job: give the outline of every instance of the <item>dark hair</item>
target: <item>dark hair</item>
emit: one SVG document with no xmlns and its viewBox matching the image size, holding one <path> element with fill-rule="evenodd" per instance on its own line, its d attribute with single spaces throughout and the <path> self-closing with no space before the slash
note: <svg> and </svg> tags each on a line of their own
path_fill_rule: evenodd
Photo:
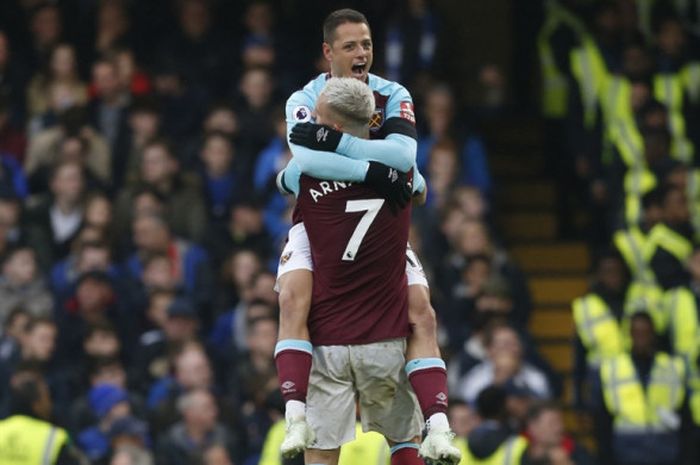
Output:
<svg viewBox="0 0 700 465">
<path fill-rule="evenodd" d="M 503 320 L 498 320 L 494 322 L 494 323 L 487 327 L 484 336 L 484 346 L 488 348 L 492 345 L 496 332 L 503 329 L 509 330 L 515 332 L 516 336 L 522 343 L 520 335 L 515 328 L 506 322 L 501 321 Z"/>
<path fill-rule="evenodd" d="M 119 357 L 115 356 L 104 356 L 98 357 L 91 358 L 89 362 L 88 375 L 89 377 L 93 377 L 97 375 L 104 369 L 109 367 L 118 366 L 123 369 L 124 369 L 123 363 Z"/>
<path fill-rule="evenodd" d="M 137 187 L 132 196 L 132 203 L 138 197 L 145 194 L 149 195 L 155 198 L 161 205 L 165 205 L 167 202 L 166 196 L 153 187 L 145 184 L 142 184 Z"/>
<path fill-rule="evenodd" d="M 649 324 L 653 331 L 655 328 L 654 323 L 652 318 L 650 314 L 646 311 L 641 310 L 637 310 L 630 318 L 630 325 L 636 320 L 643 320 Z"/>
<path fill-rule="evenodd" d="M 506 403 L 506 393 L 503 388 L 491 385 L 482 390 L 477 397 L 476 402 L 476 410 L 480 417 L 485 420 L 503 420 L 506 415 L 505 405 Z"/>
<path fill-rule="evenodd" d="M 163 137 L 155 137 L 147 142 L 143 148 L 144 153 L 148 149 L 155 146 L 159 146 L 165 149 L 168 157 L 173 160 L 177 160 L 175 149 L 171 141 Z"/>
<path fill-rule="evenodd" d="M 21 243 L 17 243 L 9 246 L 7 250 L 0 256 L 0 266 L 3 266 L 16 254 L 23 251 L 30 251 L 34 257 L 36 263 L 36 253 L 34 249 L 28 245 Z"/>
<path fill-rule="evenodd" d="M 101 332 L 106 333 L 110 333 L 118 338 L 116 330 L 113 324 L 106 320 L 101 320 L 90 325 L 86 331 L 84 341 L 90 338 L 97 333 Z"/>
<path fill-rule="evenodd" d="M 204 133 L 204 140 L 203 145 L 209 142 L 210 139 L 219 138 L 223 139 L 227 142 L 230 147 L 232 152 L 234 151 L 234 147 L 230 135 L 222 131 L 218 130 L 214 130 Z"/>
<path fill-rule="evenodd" d="M 660 187 L 657 187 L 642 196 L 642 207 L 644 211 L 651 207 L 655 206 L 660 207 L 663 201 L 664 193 Z"/>
<path fill-rule="evenodd" d="M 263 316 L 258 316 L 251 319 L 247 321 L 248 331 L 249 334 L 252 331 L 253 327 L 257 325 L 259 323 L 267 321 L 270 321 L 276 324 L 277 324 L 278 319 L 271 315 L 261 315 Z"/>
<path fill-rule="evenodd" d="M 57 326 L 55 321 L 50 317 L 33 317 L 29 319 L 24 328 L 26 334 L 32 331 L 37 327 L 43 324 L 49 325 L 55 327 Z"/>
<path fill-rule="evenodd" d="M 31 314 L 29 312 L 24 306 L 18 305 L 11 309 L 7 315 L 4 322 L 3 321 L 3 326 L 6 328 L 12 324 L 13 324 L 14 320 L 22 315 L 28 316 L 26 317 L 31 318 Z"/>
<path fill-rule="evenodd" d="M 157 100 L 150 96 L 141 96 L 135 98 L 129 108 L 129 113 L 133 115 L 133 114 L 138 113 L 148 113 L 158 115 L 160 115 L 160 106 Z"/>
<path fill-rule="evenodd" d="M 562 408 L 560 404 L 556 401 L 550 400 L 540 400 L 532 403 L 530 407 L 527 412 L 527 420 L 528 422 L 537 420 L 544 412 L 549 411 L 554 411 L 561 412 Z"/>
<path fill-rule="evenodd" d="M 34 404 L 41 398 L 42 392 L 42 384 L 46 389 L 46 383 L 38 364 L 31 362 L 22 362 L 16 369 L 10 380 L 10 390 L 9 394 L 10 402 L 10 409 L 12 414 L 22 414 L 34 416 Z"/>
<path fill-rule="evenodd" d="M 358 11 L 348 8 L 335 10 L 326 17 L 323 24 L 323 39 L 325 43 L 330 44 L 335 40 L 335 33 L 338 26 L 347 23 L 362 23 L 366 24 L 368 28 L 370 27 L 366 17 Z"/>
</svg>

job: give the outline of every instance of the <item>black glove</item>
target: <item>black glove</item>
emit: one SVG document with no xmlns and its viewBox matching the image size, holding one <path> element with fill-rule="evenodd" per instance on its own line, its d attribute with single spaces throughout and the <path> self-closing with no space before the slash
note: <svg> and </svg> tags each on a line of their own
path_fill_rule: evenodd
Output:
<svg viewBox="0 0 700 465">
<path fill-rule="evenodd" d="M 315 150 L 335 152 L 342 136 L 342 132 L 333 129 L 327 126 L 308 122 L 296 124 L 292 129 L 289 138 L 290 142 L 294 144 L 303 146 Z"/>
<path fill-rule="evenodd" d="M 364 182 L 378 192 L 386 201 L 393 214 L 396 215 L 399 209 L 405 208 L 411 200 L 412 194 L 412 187 L 408 179 L 406 174 L 377 162 L 370 161 L 366 176 Z"/>
</svg>

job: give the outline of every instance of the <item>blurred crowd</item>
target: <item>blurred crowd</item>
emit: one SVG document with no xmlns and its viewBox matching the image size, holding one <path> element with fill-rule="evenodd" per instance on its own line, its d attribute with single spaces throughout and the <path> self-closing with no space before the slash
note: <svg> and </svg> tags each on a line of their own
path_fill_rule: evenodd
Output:
<svg viewBox="0 0 700 465">
<path fill-rule="evenodd" d="M 564 0 L 545 2 L 546 17 L 538 36 L 542 89 L 542 110 L 548 129 L 547 162 L 557 174 L 560 187 L 560 217 L 564 220 L 565 234 L 575 234 L 575 220 L 566 213 L 584 207 L 590 218 L 586 236 L 596 257 L 594 275 L 589 292 L 573 302 L 573 317 L 576 329 L 575 403 L 593 415 L 601 463 L 632 464 L 654 464 L 699 463 L 700 420 L 698 303 L 700 298 L 700 198 L 698 194 L 700 135 L 700 11 L 696 2 L 636 1 L 585 2 Z"/>
</svg>

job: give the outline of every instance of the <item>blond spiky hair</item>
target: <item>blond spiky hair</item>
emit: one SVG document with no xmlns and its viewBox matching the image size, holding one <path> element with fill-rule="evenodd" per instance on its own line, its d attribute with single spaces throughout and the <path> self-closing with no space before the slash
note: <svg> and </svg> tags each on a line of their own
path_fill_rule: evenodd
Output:
<svg viewBox="0 0 700 465">
<path fill-rule="evenodd" d="M 326 84 L 321 93 L 325 98 L 328 105 L 331 110 L 340 116 L 353 122 L 364 125 L 368 123 L 374 112 L 375 108 L 375 101 L 373 93 L 368 85 L 354 78 L 342 78 L 334 77 L 327 80 Z"/>
</svg>

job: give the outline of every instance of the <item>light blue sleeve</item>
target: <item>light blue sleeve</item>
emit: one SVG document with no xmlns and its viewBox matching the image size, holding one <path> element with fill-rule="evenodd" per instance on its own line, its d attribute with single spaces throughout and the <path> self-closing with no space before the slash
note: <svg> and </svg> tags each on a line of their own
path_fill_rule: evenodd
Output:
<svg viewBox="0 0 700 465">
<path fill-rule="evenodd" d="M 367 161 L 353 159 L 331 152 L 311 150 L 305 147 L 289 143 L 290 150 L 301 172 L 315 178 L 338 181 L 363 182 L 369 165 Z M 286 105 L 287 139 L 294 125 L 301 122 L 309 121 L 315 104 L 310 97 L 302 91 L 296 91 L 288 100 Z"/>
<path fill-rule="evenodd" d="M 414 194 L 421 193 L 425 190 L 426 184 L 425 179 L 421 173 L 418 170 L 417 163 L 415 166 L 414 164 L 413 191 Z"/>
<path fill-rule="evenodd" d="M 292 194 L 297 197 L 300 191 L 300 177 L 302 173 L 298 165 L 293 158 L 291 159 L 285 168 L 278 173 L 276 180 L 278 189 L 283 193 Z"/>
<path fill-rule="evenodd" d="M 376 161 L 384 164 L 403 172 L 407 172 L 414 164 L 416 159 L 416 155 L 417 143 L 415 139 L 401 134 L 389 134 L 385 139 L 379 140 L 369 140 L 352 136 L 346 133 L 342 137 L 337 149 L 339 153 L 356 160 Z"/>
</svg>

